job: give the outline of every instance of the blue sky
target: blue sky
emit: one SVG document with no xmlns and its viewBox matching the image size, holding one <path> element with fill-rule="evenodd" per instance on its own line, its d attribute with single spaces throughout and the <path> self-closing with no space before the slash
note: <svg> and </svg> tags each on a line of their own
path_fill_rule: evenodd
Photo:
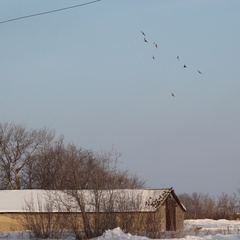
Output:
<svg viewBox="0 0 240 240">
<path fill-rule="evenodd" d="M 240 75 L 239 71 L 240 41 L 239 20 L 240 0 L 234 0 L 108 0 L 69 10 L 0 24 L 1 43 L 0 48 L 1 109 L 0 122 L 22 123 L 31 128 L 47 128 L 55 130 L 57 134 L 64 134 L 67 142 L 72 142 L 79 146 L 96 151 L 108 151 L 113 147 L 123 155 L 119 160 L 121 167 L 142 177 L 146 182 L 146 186 L 150 188 L 173 187 L 177 193 L 192 192 L 215 194 L 227 193 L 232 194 L 240 185 L 239 169 L 240 165 Z M 83 1 L 43 0 L 39 1 L 21 0 L 0 0 L 0 21 L 46 11 L 62 8 L 87 2 Z M 145 43 L 141 31 L 145 32 L 148 43 Z M 157 50 L 152 42 L 159 44 Z M 182 68 L 185 63 L 188 68 Z M 198 69 L 204 74 L 199 74 Z"/>
</svg>

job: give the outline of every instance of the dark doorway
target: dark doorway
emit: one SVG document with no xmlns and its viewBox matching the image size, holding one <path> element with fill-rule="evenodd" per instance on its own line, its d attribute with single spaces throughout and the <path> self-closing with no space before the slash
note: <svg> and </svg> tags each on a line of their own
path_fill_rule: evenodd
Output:
<svg viewBox="0 0 240 240">
<path fill-rule="evenodd" d="M 166 230 L 169 231 L 175 231 L 176 229 L 176 218 L 175 203 L 173 199 L 169 196 L 166 200 Z"/>
</svg>

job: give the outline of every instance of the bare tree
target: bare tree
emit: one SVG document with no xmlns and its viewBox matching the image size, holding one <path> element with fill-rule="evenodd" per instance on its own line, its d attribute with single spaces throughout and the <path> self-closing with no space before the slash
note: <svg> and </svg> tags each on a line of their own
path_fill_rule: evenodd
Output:
<svg viewBox="0 0 240 240">
<path fill-rule="evenodd" d="M 66 188 L 68 183 L 67 178 L 69 165 L 71 165 L 68 159 L 67 150 L 64 145 L 63 138 L 62 137 L 43 150 L 34 156 L 34 160 L 28 163 L 27 169 L 29 176 L 30 174 L 32 179 L 30 188 L 51 190 L 62 189 Z"/>
<path fill-rule="evenodd" d="M 120 155 L 112 151 L 105 153 L 97 153 L 90 150 L 86 150 L 79 148 L 73 144 L 64 145 L 63 140 L 60 140 L 53 145 L 46 151 L 39 155 L 34 163 L 34 174 L 35 188 L 60 190 L 69 189 L 113 189 L 120 188 L 118 189 L 129 188 L 144 188 L 144 181 L 139 178 L 138 176 L 130 174 L 127 170 L 118 170 L 118 158 Z M 78 179 L 74 179 L 74 175 L 78 177 Z"/>
<path fill-rule="evenodd" d="M 55 212 L 54 203 L 52 199 L 51 194 L 47 193 L 43 196 L 31 196 L 31 198 L 25 201 L 25 207 L 22 209 L 28 213 L 21 215 L 23 216 L 19 218 L 20 222 L 24 229 L 27 229 L 30 236 L 30 238 L 35 238 L 40 239 L 38 238 L 48 239 L 50 238 L 59 239 L 66 236 L 66 221 L 65 216 Z M 37 202 L 33 199 L 37 197 Z M 36 211 L 38 212 L 36 215 Z"/>
<path fill-rule="evenodd" d="M 76 221 L 76 215 L 71 215 L 73 219 L 70 222 L 69 229 L 72 229 L 73 234 L 79 239 L 83 236 L 79 229 L 83 229 L 84 231 L 85 237 L 90 238 L 101 235 L 107 229 L 116 227 L 116 214 L 114 214 L 116 208 L 123 207 L 123 201 L 116 207 L 117 200 L 120 197 L 114 194 L 114 189 L 119 189 L 128 187 L 133 188 L 137 186 L 143 186 L 143 182 L 137 178 L 129 178 L 128 172 L 122 172 L 117 169 L 116 160 L 114 156 L 110 154 L 100 154 L 76 148 L 77 147 L 69 144 L 67 154 L 68 163 L 72 163 L 68 167 L 69 176 L 68 179 L 68 188 L 65 188 L 64 192 L 68 199 L 62 199 L 63 206 L 70 212 L 76 211 L 80 213 L 82 221 Z M 129 199 L 125 199 L 125 208 L 130 205 Z M 94 219 L 90 218 L 89 211 L 94 212 Z M 72 202 L 68 203 L 69 195 L 74 201 L 74 205 Z M 128 224 L 131 219 L 128 215 Z"/>
<path fill-rule="evenodd" d="M 41 150 L 50 144 L 54 137 L 54 132 L 49 132 L 45 129 L 37 130 L 28 130 L 25 126 L 21 125 L 4 123 L 0 123 L 0 174 L 1 184 L 7 189 L 21 189 L 24 182 L 20 181 L 24 179 L 24 173 L 25 167 L 29 164 L 36 154 Z M 26 177 L 24 181 L 27 181 Z"/>
<path fill-rule="evenodd" d="M 186 193 L 178 195 L 180 200 L 187 209 L 185 216 L 186 219 L 192 219 L 211 218 L 215 218 L 216 214 L 216 203 L 213 197 L 211 197 L 207 194 L 203 194 L 194 192 L 195 193 L 190 194 Z"/>
<path fill-rule="evenodd" d="M 240 201 L 236 194 L 230 195 L 223 193 L 216 197 L 211 197 L 207 194 L 205 194 L 195 193 L 197 192 L 190 194 L 185 193 L 179 195 L 179 199 L 184 205 L 187 209 L 185 216 L 186 219 L 202 219 L 204 218 L 219 219 L 223 218 L 228 219 L 233 219 L 238 217 L 237 213 L 240 208 Z"/>
<path fill-rule="evenodd" d="M 144 182 L 136 175 L 131 175 L 126 169 L 125 171 L 117 169 L 117 160 L 120 155 L 113 150 L 106 153 L 97 153 L 90 150 L 86 150 L 77 147 L 73 144 L 65 145 L 63 136 L 55 140 L 54 132 L 50 132 L 45 129 L 29 129 L 22 125 L 4 123 L 0 125 L 0 188 L 3 189 L 55 189 L 73 189 L 77 187 L 72 177 L 77 173 L 81 178 L 81 185 L 78 189 L 90 189 L 127 188 L 139 188 L 144 186 Z M 71 171 L 74 165 L 74 173 Z"/>
<path fill-rule="evenodd" d="M 233 219 L 238 217 L 237 214 L 240 208 L 240 201 L 237 196 L 236 194 L 231 195 L 225 194 L 227 193 L 223 193 L 218 197 L 217 204 L 217 217 L 220 218 Z"/>
<path fill-rule="evenodd" d="M 77 238 L 82 238 L 82 234 L 80 225 L 83 226 L 85 237 L 90 238 L 102 234 L 107 228 L 116 226 L 116 215 L 112 214 L 115 209 L 116 196 L 112 197 L 114 189 L 120 189 L 127 188 L 131 189 L 144 187 L 144 182 L 137 175 L 132 175 L 127 171 L 119 170 L 117 166 L 119 154 L 111 151 L 106 153 L 97 153 L 90 150 L 86 150 L 77 147 L 73 144 L 64 145 L 63 138 L 56 140 L 53 132 L 49 132 L 45 129 L 39 130 L 28 130 L 25 126 L 5 123 L 0 125 L 0 186 L 5 189 L 15 189 L 30 188 L 50 190 L 62 190 L 69 197 L 75 201 L 70 203 L 65 199 L 60 201 L 68 212 L 79 212 L 81 216 L 82 222 L 77 219 L 77 214 L 72 214 L 68 215 L 71 220 L 69 227 Z M 95 218 L 94 221 L 89 218 L 89 214 L 87 214 L 89 206 L 93 208 Z M 88 189 L 92 194 L 90 199 L 83 193 Z M 43 233 L 48 227 L 53 225 L 44 225 Z M 49 219 L 54 219 L 51 214 L 48 214 Z M 27 223 L 33 222 L 33 219 L 29 218 Z M 129 225 L 132 219 L 128 218 Z M 126 206 L 130 202 L 126 200 Z M 38 206 L 42 207 L 40 202 Z M 32 207 L 30 203 L 29 209 Z M 37 221 L 35 225 L 39 225 Z M 60 203 L 57 200 L 56 204 Z"/>
</svg>

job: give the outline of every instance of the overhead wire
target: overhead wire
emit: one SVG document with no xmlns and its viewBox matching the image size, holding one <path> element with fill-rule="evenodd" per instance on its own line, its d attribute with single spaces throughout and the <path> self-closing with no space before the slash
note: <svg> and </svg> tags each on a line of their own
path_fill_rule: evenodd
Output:
<svg viewBox="0 0 240 240">
<path fill-rule="evenodd" d="M 42 15 L 53 13 L 66 10 L 74 8 L 80 7 L 91 4 L 101 1 L 102 0 L 96 0 L 92 1 L 80 4 L 67 7 L 57 9 L 43 12 L 39 13 L 31 14 L 32 15 L 27 15 L 20 17 L 10 19 L 2 21 L 0 21 L 0 24 L 2 24 L 10 22 L 19 20 L 27 18 L 29 18 Z"/>
</svg>

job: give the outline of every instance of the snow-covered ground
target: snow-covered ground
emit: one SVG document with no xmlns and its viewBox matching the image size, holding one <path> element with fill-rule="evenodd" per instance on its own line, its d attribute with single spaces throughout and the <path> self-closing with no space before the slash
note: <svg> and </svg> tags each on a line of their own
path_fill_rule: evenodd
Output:
<svg viewBox="0 0 240 240">
<path fill-rule="evenodd" d="M 179 233 L 179 235 L 174 237 L 183 240 L 240 240 L 240 220 L 231 221 L 222 219 L 220 220 L 202 219 L 204 220 L 185 220 L 185 228 L 183 233 Z M 129 234 L 124 233 L 120 228 L 116 228 L 112 230 L 107 230 L 103 235 L 93 240 L 113 240 L 111 239 L 118 240 L 147 240 L 150 238 L 144 237 L 136 236 Z M 11 233 L 0 233 L 0 239 L 3 240 L 17 240 L 15 239 L 21 240 L 25 240 L 29 239 L 27 232 L 17 233 L 9 232 Z M 169 238 L 164 238 L 167 239 Z"/>
</svg>

